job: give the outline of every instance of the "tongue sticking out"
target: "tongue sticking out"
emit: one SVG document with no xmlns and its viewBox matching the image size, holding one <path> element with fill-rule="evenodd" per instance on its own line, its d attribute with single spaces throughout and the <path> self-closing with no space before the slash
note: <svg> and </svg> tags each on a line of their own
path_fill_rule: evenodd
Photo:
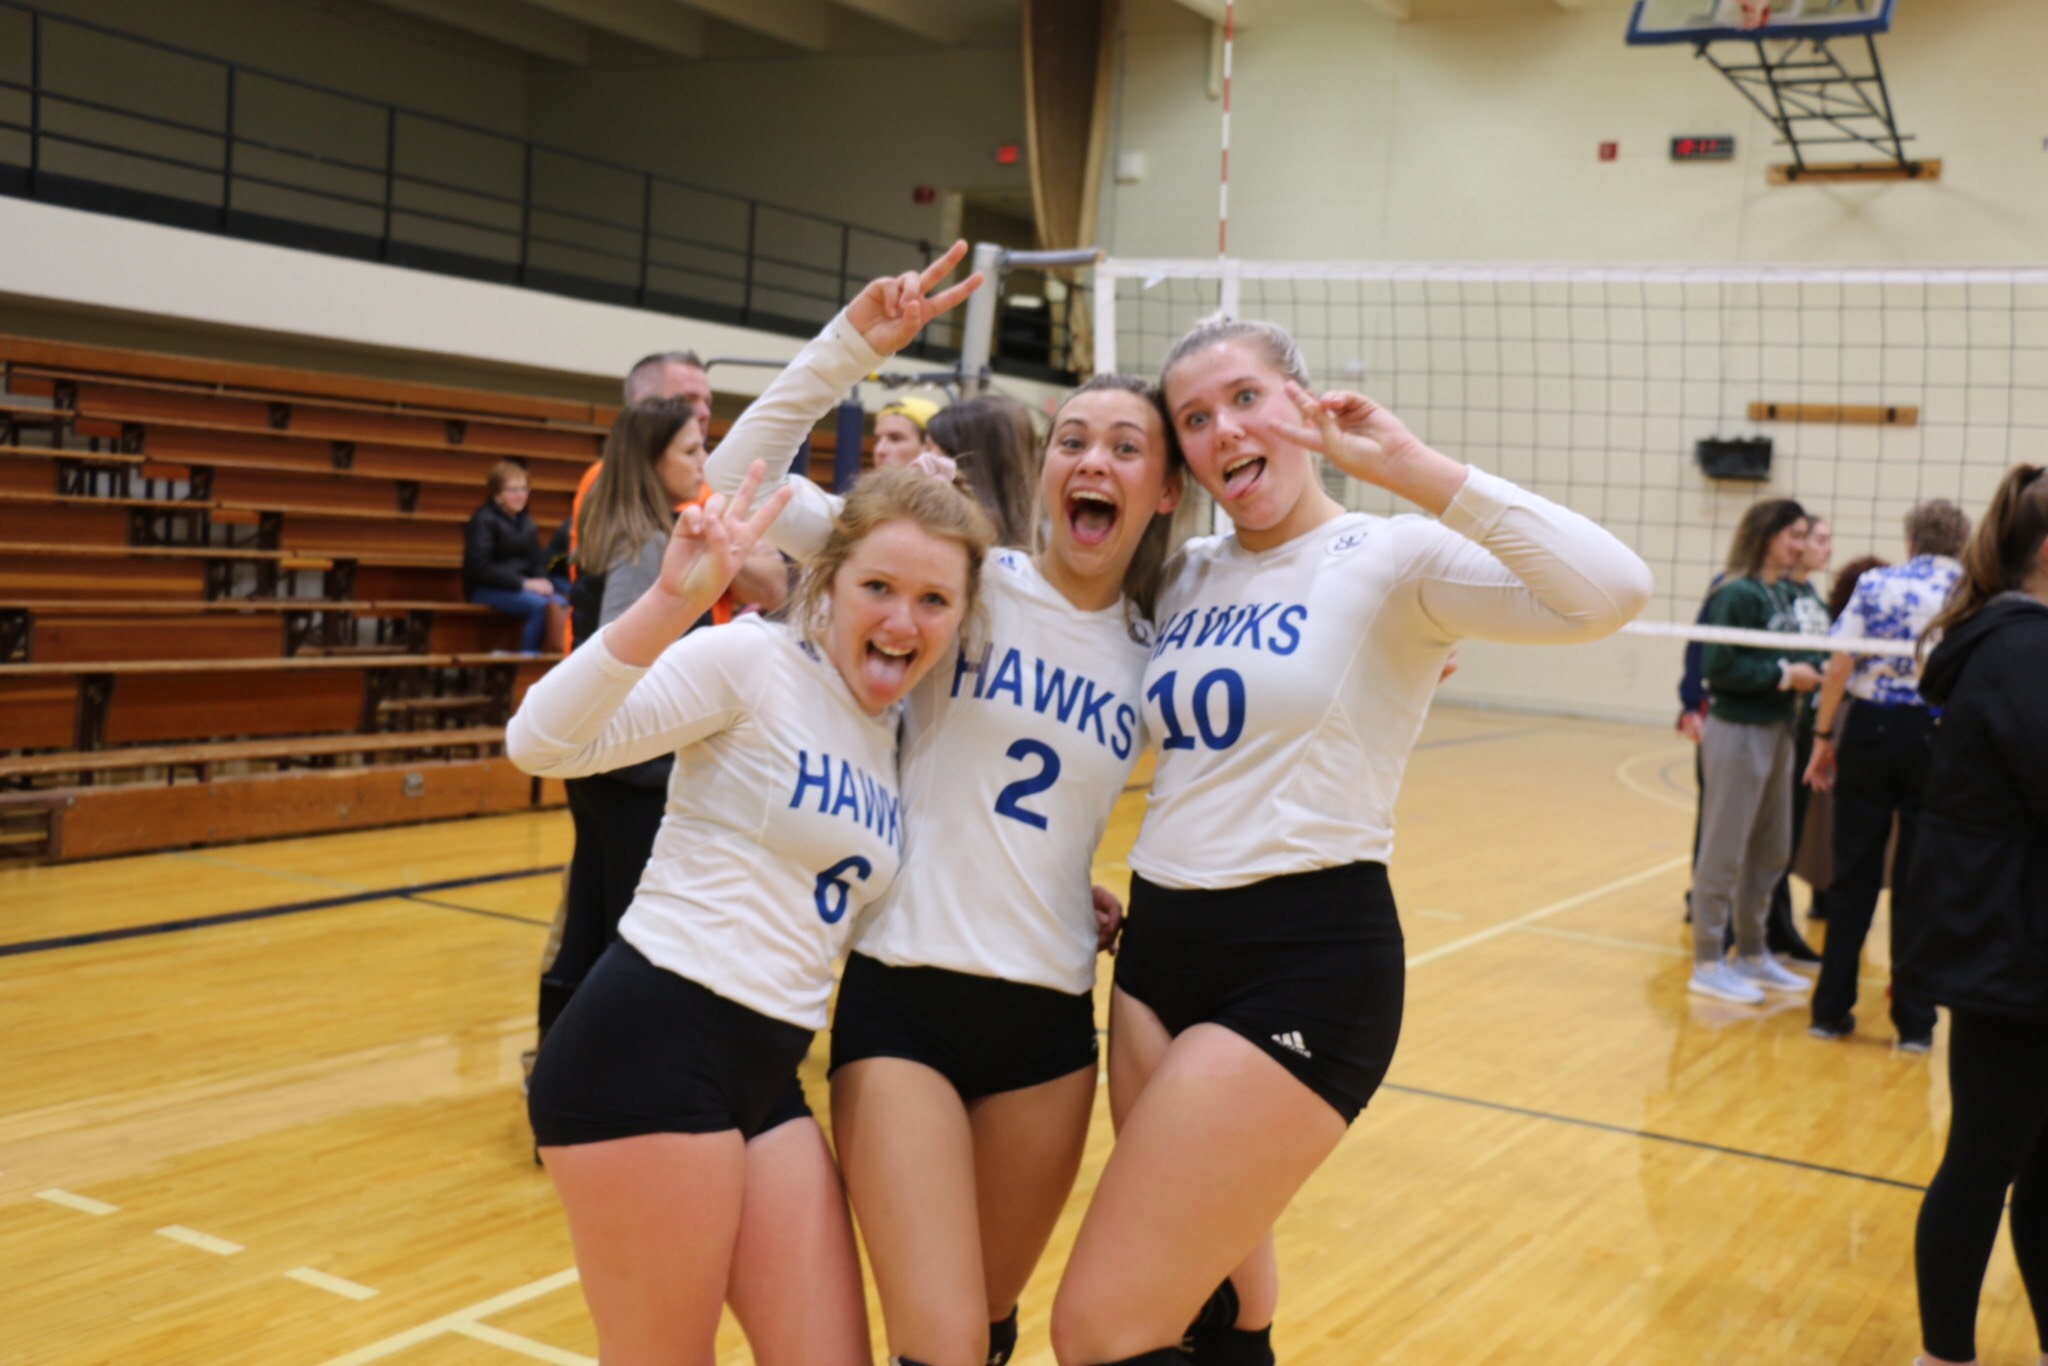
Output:
<svg viewBox="0 0 2048 1366">
<path fill-rule="evenodd" d="M 1112 505 L 1087 499 L 1076 499 L 1069 502 L 1070 522 L 1076 542 L 1084 546 L 1098 546 L 1109 538 L 1117 521 L 1117 511 Z"/>
<path fill-rule="evenodd" d="M 901 690 L 914 656 L 909 653 L 901 656 L 886 654 L 871 644 L 863 651 L 862 668 L 863 677 L 871 689 L 878 693 L 892 694 Z"/>
<path fill-rule="evenodd" d="M 1256 483 L 1266 467 L 1266 461 L 1262 458 L 1257 458 L 1240 467 L 1226 477 L 1224 491 L 1227 498 L 1234 499 L 1241 497 Z"/>
</svg>

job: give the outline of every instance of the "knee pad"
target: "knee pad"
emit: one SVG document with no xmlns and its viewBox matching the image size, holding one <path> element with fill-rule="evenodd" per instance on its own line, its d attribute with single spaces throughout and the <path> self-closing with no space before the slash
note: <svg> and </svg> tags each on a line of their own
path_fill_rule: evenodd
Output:
<svg viewBox="0 0 2048 1366">
<path fill-rule="evenodd" d="M 1006 1366 L 1014 1352 L 1018 1341 L 1018 1310 L 1015 1306 L 1004 1319 L 991 1323 L 989 1327 L 989 1351 L 986 1366 Z"/>
<path fill-rule="evenodd" d="M 1277 1366 L 1271 1343 L 1271 1326 L 1256 1330 L 1233 1328 L 1201 1331 L 1191 1335 L 1187 1345 L 1187 1358 L 1198 1366 Z"/>
</svg>

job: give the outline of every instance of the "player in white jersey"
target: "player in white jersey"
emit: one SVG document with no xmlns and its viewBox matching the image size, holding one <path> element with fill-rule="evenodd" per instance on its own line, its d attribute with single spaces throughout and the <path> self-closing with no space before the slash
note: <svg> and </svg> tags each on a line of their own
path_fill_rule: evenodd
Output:
<svg viewBox="0 0 2048 1366">
<path fill-rule="evenodd" d="M 1196 1362 L 1272 1362 L 1268 1332 L 1278 1292 L 1269 1229 L 1383 1079 L 1398 1034 L 1404 976 L 1403 942 L 1386 878 L 1394 798 L 1445 658 L 1462 636 L 1540 644 L 1592 639 L 1620 628 L 1649 598 L 1650 574 L 1636 554 L 1589 520 L 1428 448 L 1386 411 L 1357 394 L 1312 395 L 1293 340 L 1272 325 L 1226 322 L 1199 327 L 1169 353 L 1161 385 L 1192 476 L 1233 519 L 1235 534 L 1191 542 L 1168 571 L 1146 683 L 1147 725 L 1162 751 L 1132 863 L 1135 879 L 1112 1001 L 1110 1087 L 1120 1135 L 1081 1229 L 1054 1307 L 1053 1342 L 1062 1366 L 1182 1362 L 1185 1330 Z M 1320 488 L 1312 450 L 1352 476 L 1404 495 L 1440 520 L 1349 514 Z"/>
<path fill-rule="evenodd" d="M 856 933 L 833 1024 L 834 1134 L 883 1305 L 892 1355 L 907 1366 L 974 1366 L 1007 1359 L 1015 1341 L 1015 1306 L 1073 1186 L 1098 1085 L 1092 986 L 1102 927 L 1089 883 L 1093 855 L 1143 742 L 1141 716 L 1151 585 L 1156 585 L 1181 481 L 1151 384 L 1126 377 L 1100 377 L 1069 398 L 1055 415 L 1037 490 L 1050 526 L 1045 552 L 997 551 L 983 588 L 984 619 L 963 631 L 961 646 L 909 696 L 901 754 L 907 848 L 897 881 Z M 732 430 L 705 471 L 714 487 L 728 487 L 757 456 L 779 474 L 805 431 L 882 357 L 842 318 L 806 348 Z M 834 499 L 799 477 L 795 501 L 769 534 L 798 560 L 814 556 Z"/>
<path fill-rule="evenodd" d="M 507 754 L 529 772 L 573 777 L 675 751 L 675 768 L 656 845 L 620 931 L 545 1040 L 531 1080 L 529 1111 L 540 1150 L 567 1213 L 582 1282 L 606 1361 L 709 1360 L 723 1300 L 731 1303 L 759 1362 L 791 1366 L 872 1361 L 856 1253 L 836 1170 L 796 1085 L 796 1068 L 826 1016 L 832 964 L 863 908 L 894 879 L 904 841 L 896 748 L 902 697 L 949 654 L 958 625 L 972 614 L 992 530 L 969 498 L 916 472 L 883 472 L 862 483 L 841 512 L 787 625 L 752 619 L 676 638 L 723 593 L 751 545 L 789 498 L 780 492 L 746 518 L 763 472 L 756 466 L 734 500 L 681 511 L 656 584 L 528 693 L 507 731 Z M 877 336 L 909 335 L 967 291 L 924 296 L 934 278 L 878 285 L 863 319 Z"/>
</svg>

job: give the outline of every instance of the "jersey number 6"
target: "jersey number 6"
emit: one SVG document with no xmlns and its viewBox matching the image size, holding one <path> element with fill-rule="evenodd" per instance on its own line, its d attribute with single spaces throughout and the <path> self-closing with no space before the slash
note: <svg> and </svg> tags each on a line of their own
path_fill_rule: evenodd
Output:
<svg viewBox="0 0 2048 1366">
<path fill-rule="evenodd" d="M 1008 747 L 1007 757 L 1024 762 L 1034 758 L 1040 761 L 1039 772 L 1006 785 L 998 795 L 994 808 L 995 812 L 1040 830 L 1048 828 L 1048 818 L 1021 805 L 1022 799 L 1047 790 L 1057 781 L 1061 771 L 1061 762 L 1058 755 L 1050 746 L 1036 740 L 1020 739 Z"/>
<path fill-rule="evenodd" d="M 1192 692 L 1192 713 L 1202 744 L 1213 751 L 1230 748 L 1242 735 L 1246 714 L 1246 693 L 1242 676 L 1234 669 L 1220 668 L 1206 674 L 1196 682 Z M 1196 738 L 1183 731 L 1174 697 L 1178 671 L 1169 671 L 1158 678 L 1146 691 L 1146 699 L 1158 701 L 1164 734 L 1161 743 L 1162 750 L 1193 749 L 1197 747 Z M 1224 692 L 1224 722 L 1219 730 L 1212 725 L 1212 693 L 1219 688 Z"/>
<path fill-rule="evenodd" d="M 872 873 L 872 863 L 862 856 L 850 856 L 833 865 L 817 875 L 814 896 L 817 910 L 825 924 L 837 923 L 847 912 L 850 896 L 849 876 L 864 883 Z"/>
</svg>

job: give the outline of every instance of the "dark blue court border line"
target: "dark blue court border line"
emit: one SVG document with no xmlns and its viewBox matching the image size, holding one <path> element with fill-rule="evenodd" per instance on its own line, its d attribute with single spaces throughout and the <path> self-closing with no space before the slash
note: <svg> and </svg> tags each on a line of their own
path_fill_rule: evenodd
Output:
<svg viewBox="0 0 2048 1366">
<path fill-rule="evenodd" d="M 421 894 L 485 885 L 559 873 L 564 865 L 552 865 L 407 886 L 367 891 L 274 906 L 0 945 L 0 958 L 261 920 L 388 899 L 410 899 L 441 908 L 533 924 L 547 923 L 508 914 L 429 899 Z"/>
<path fill-rule="evenodd" d="M 1927 1186 L 1832 1166 L 1641 1129 L 1390 1082 L 1383 1082 L 1380 1089 L 1589 1129 L 1632 1138 L 1742 1158 L 1924 1194 Z"/>
<path fill-rule="evenodd" d="M 388 899 L 412 900 L 438 908 L 543 927 L 547 922 L 430 898 L 422 894 L 492 884 L 560 873 L 562 864 L 386 889 L 379 889 L 288 904 L 12 944 L 0 944 L 0 958 L 253 921 Z M 1384 1090 L 1600 1131 L 1641 1140 L 1664 1143 L 1921 1193 L 1927 1187 L 1890 1178 L 1707 1142 L 1402 1084 L 1382 1083 Z"/>
</svg>

